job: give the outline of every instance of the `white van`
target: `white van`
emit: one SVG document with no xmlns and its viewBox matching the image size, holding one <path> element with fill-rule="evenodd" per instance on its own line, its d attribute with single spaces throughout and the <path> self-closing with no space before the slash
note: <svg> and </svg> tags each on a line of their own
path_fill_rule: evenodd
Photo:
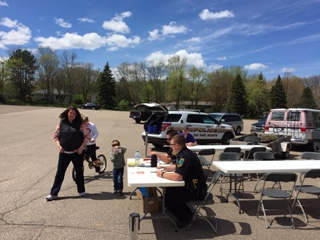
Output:
<svg viewBox="0 0 320 240">
<path fill-rule="evenodd" d="M 282 135 L 291 136 L 291 142 L 294 144 L 312 144 L 316 141 L 320 141 L 320 110 L 303 108 L 292 108 L 286 109 L 282 108 L 280 109 L 271 109 L 266 120 L 264 128 L 264 133 L 277 134 Z"/>
</svg>

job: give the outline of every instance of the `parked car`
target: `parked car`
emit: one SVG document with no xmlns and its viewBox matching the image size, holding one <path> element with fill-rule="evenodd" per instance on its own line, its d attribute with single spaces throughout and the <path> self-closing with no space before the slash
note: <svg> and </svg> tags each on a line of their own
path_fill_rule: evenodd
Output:
<svg viewBox="0 0 320 240">
<path fill-rule="evenodd" d="M 130 112 L 129 117 L 130 118 L 134 119 L 136 122 L 136 123 L 140 123 L 141 121 L 145 121 L 155 112 L 166 112 L 168 111 L 166 107 L 160 104 L 156 103 L 142 103 L 134 106 L 134 109 Z"/>
<path fill-rule="evenodd" d="M 82 104 L 80 107 L 80 108 L 85 109 L 93 109 L 97 110 L 101 107 L 98 105 L 93 103 L 87 102 L 89 103 Z"/>
<path fill-rule="evenodd" d="M 271 109 L 268 115 L 264 128 L 264 133 L 269 134 L 275 134 L 280 135 L 291 136 L 291 143 L 296 144 L 301 144 L 305 145 L 308 144 L 312 144 L 316 150 L 319 148 L 315 143 L 319 142 L 320 138 L 320 110 L 303 108 L 292 108 L 286 109 L 283 108 L 279 109 Z"/>
<path fill-rule="evenodd" d="M 258 132 L 262 132 L 264 131 L 264 127 L 267 116 L 265 116 L 263 117 L 256 122 L 251 124 L 251 130 L 250 128 L 251 133 Z"/>
<path fill-rule="evenodd" d="M 228 124 L 232 126 L 234 130 L 236 135 L 240 135 L 240 134 L 243 129 L 243 121 L 240 115 L 236 113 L 210 113 L 208 114 L 220 123 Z"/>
<path fill-rule="evenodd" d="M 198 144 L 203 144 L 216 143 L 229 144 L 230 140 L 235 137 L 234 129 L 229 125 L 221 123 L 210 117 L 207 113 L 188 111 L 167 111 L 169 112 L 155 113 L 146 121 L 145 126 L 145 131 L 143 131 L 142 136 L 143 140 L 146 141 L 146 134 L 147 136 L 147 142 L 152 144 L 156 147 L 161 147 L 166 144 L 166 133 L 169 129 L 173 129 L 178 131 L 183 129 L 187 127 L 189 131 L 195 138 Z"/>
</svg>

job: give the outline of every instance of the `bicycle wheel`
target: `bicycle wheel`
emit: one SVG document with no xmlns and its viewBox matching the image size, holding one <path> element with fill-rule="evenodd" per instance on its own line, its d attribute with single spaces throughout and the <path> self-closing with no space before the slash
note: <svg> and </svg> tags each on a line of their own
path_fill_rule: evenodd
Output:
<svg viewBox="0 0 320 240">
<path fill-rule="evenodd" d="M 104 154 L 99 154 L 97 157 L 97 158 L 100 162 L 101 165 L 99 166 L 100 168 L 100 172 L 98 173 L 102 173 L 106 170 L 107 166 L 107 162 L 106 158 Z"/>
<path fill-rule="evenodd" d="M 72 177 L 75 182 L 76 182 L 76 171 L 74 167 L 72 169 Z M 82 165 L 83 170 L 84 172 L 84 168 Z"/>
</svg>

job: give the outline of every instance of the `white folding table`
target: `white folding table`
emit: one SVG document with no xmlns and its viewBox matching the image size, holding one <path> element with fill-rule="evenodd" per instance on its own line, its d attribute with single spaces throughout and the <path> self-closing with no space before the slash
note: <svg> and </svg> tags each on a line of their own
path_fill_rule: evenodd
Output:
<svg viewBox="0 0 320 240">
<path fill-rule="evenodd" d="M 152 167 L 129 167 L 127 164 L 127 183 L 129 187 L 153 187 L 162 188 L 163 190 L 163 195 L 162 193 L 163 198 L 162 205 L 162 216 L 167 217 L 175 226 L 175 222 L 165 213 L 165 188 L 168 187 L 182 187 L 186 184 L 185 183 L 184 181 L 175 181 L 159 177 L 156 174 L 156 169 L 158 168 Z M 139 219 L 141 220 L 146 219 L 146 217 L 147 213 L 145 213 L 143 217 Z"/>
<path fill-rule="evenodd" d="M 271 148 L 263 145 L 248 145 L 242 144 L 240 145 L 202 145 L 188 146 L 188 149 L 193 150 L 191 151 L 198 152 L 204 150 L 225 150 L 225 149 L 230 147 L 231 148 L 239 148 L 243 151 L 250 151 L 252 148 L 257 147 L 265 147 L 267 151 L 271 150 Z"/>
<path fill-rule="evenodd" d="M 235 174 L 256 173 L 279 173 L 283 172 L 288 173 L 305 173 L 309 171 L 309 170 L 320 169 L 320 160 L 305 160 L 283 160 L 261 161 L 216 161 L 211 164 L 223 172 L 227 174 Z M 239 213 L 241 213 L 241 208 L 240 203 L 237 197 L 229 191 L 228 197 L 230 194 L 234 197 L 239 208 Z"/>
<path fill-rule="evenodd" d="M 156 176 L 156 168 L 148 167 L 127 167 L 127 182 L 129 187 L 182 187 L 185 185 L 184 181 L 174 181 Z"/>
<path fill-rule="evenodd" d="M 310 170 L 316 169 L 320 169 L 320 160 L 305 160 L 283 160 L 261 161 L 216 161 L 211 164 L 225 173 L 237 174 L 238 173 L 268 173 L 281 172 L 300 173 L 304 173 Z"/>
</svg>

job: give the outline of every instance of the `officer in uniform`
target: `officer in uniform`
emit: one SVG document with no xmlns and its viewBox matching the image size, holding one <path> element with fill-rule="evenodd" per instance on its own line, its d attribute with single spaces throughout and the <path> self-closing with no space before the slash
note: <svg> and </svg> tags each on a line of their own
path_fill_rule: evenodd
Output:
<svg viewBox="0 0 320 240">
<path fill-rule="evenodd" d="M 185 144 L 185 137 L 179 134 L 172 137 L 170 141 L 170 146 L 172 149 L 173 153 L 176 157 L 176 164 L 168 166 L 163 169 L 157 169 L 157 176 L 178 181 L 185 180 L 185 187 L 169 187 L 165 189 L 165 205 L 169 215 L 172 215 L 178 227 L 186 227 L 191 221 L 193 216 L 192 212 L 186 203 L 190 201 L 201 200 L 205 197 L 207 191 L 206 178 L 197 155 L 187 148 Z"/>
<path fill-rule="evenodd" d="M 149 155 L 151 155 L 151 157 L 154 157 L 159 159 L 167 163 L 171 163 L 175 164 L 176 156 L 175 157 L 172 153 L 172 148 L 168 147 L 163 148 L 164 151 L 163 152 L 152 150 L 149 151 Z M 174 135 L 178 134 L 176 130 L 171 129 L 167 131 L 166 136 L 166 140 L 168 145 L 170 145 L 170 141 Z"/>
</svg>

